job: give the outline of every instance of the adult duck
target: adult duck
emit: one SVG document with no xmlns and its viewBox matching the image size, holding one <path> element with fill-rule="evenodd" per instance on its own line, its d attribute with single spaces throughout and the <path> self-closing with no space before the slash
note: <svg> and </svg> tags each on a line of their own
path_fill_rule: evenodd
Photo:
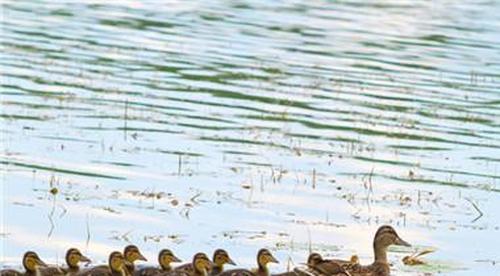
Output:
<svg viewBox="0 0 500 276">
<path fill-rule="evenodd" d="M 390 275 L 390 266 L 387 259 L 387 250 L 390 245 L 407 246 L 412 246 L 401 238 L 394 229 L 394 228 L 388 225 L 385 225 L 378 228 L 373 241 L 374 259 L 373 263 L 369 265 L 361 265 L 357 263 L 352 263 L 351 261 L 329 260 L 332 262 L 338 264 L 351 274 L 353 276 L 386 276 Z"/>
</svg>

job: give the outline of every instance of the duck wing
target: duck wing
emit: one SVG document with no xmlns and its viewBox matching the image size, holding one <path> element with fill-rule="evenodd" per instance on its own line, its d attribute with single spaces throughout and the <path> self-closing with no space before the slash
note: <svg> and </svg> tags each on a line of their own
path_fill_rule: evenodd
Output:
<svg viewBox="0 0 500 276">
<path fill-rule="evenodd" d="M 362 265 L 356 264 L 352 264 L 345 269 L 353 276 L 389 276 L 390 274 L 390 268 L 388 264 L 384 263 L 372 263 L 374 264 L 364 266 Z"/>
<path fill-rule="evenodd" d="M 23 274 L 21 272 L 11 269 L 0 270 L 0 275 L 5 276 L 22 276 Z"/>
<path fill-rule="evenodd" d="M 163 272 L 160 268 L 156 267 L 144 267 L 136 270 L 134 273 L 133 275 L 136 276 L 152 276 L 161 274 Z"/>
<path fill-rule="evenodd" d="M 272 276 L 301 276 L 294 271 L 289 271 L 287 272 L 280 273 L 274 274 L 270 275 Z"/>
<path fill-rule="evenodd" d="M 75 275 L 80 276 L 112 276 L 113 274 L 111 270 L 108 266 L 104 265 L 99 265 L 101 266 L 98 266 L 82 270 L 75 274 Z"/>
<path fill-rule="evenodd" d="M 194 271 L 194 269 L 192 263 L 185 263 L 187 264 L 183 264 L 174 268 L 174 271 L 181 272 L 193 273 Z"/>
<path fill-rule="evenodd" d="M 158 274 L 154 274 L 152 275 L 159 276 L 190 276 L 193 274 L 187 271 L 181 271 L 183 270 L 178 271 L 174 270 L 171 271 L 165 271 L 161 272 Z M 194 273 L 194 270 L 193 271 Z"/>
<path fill-rule="evenodd" d="M 254 276 L 258 275 L 249 270 L 245 269 L 233 269 L 231 270 L 227 270 L 222 272 L 217 276 Z"/>
<path fill-rule="evenodd" d="M 40 275 L 55 276 L 62 276 L 66 275 L 68 271 L 66 269 L 56 266 L 50 266 L 46 267 L 43 267 L 39 268 Z"/>
</svg>

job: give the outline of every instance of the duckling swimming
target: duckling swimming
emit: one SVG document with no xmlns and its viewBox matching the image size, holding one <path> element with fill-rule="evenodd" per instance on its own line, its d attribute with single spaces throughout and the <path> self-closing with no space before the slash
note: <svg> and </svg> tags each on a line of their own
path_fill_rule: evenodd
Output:
<svg viewBox="0 0 500 276">
<path fill-rule="evenodd" d="M 213 258 L 213 264 L 214 264 L 209 274 L 213 276 L 219 274 L 224 270 L 224 266 L 225 264 L 236 265 L 236 263 L 232 260 L 227 252 L 223 249 L 218 249 L 214 251 Z"/>
<path fill-rule="evenodd" d="M 138 260 L 147 261 L 147 260 L 142 254 L 139 250 L 137 246 L 133 245 L 129 245 L 124 248 L 124 250 L 123 255 L 125 259 L 125 267 L 127 271 L 128 275 L 134 275 L 135 267 L 134 262 Z"/>
<path fill-rule="evenodd" d="M 40 269 L 47 266 L 39 257 L 36 253 L 32 251 L 27 251 L 23 256 L 22 262 L 24 267 L 25 271 L 24 273 L 11 269 L 7 269 L 3 270 L 0 271 L 0 275 L 5 276 L 36 276 L 40 275 Z"/>
<path fill-rule="evenodd" d="M 273 256 L 269 250 L 265 249 L 260 249 L 257 254 L 257 261 L 258 267 L 254 269 L 250 270 L 244 269 L 234 269 L 221 272 L 218 276 L 269 276 L 269 272 L 267 266 L 268 263 L 279 263 L 277 259 Z"/>
<path fill-rule="evenodd" d="M 108 266 L 104 265 L 97 266 L 93 268 L 80 271 L 74 275 L 81 276 L 127 276 L 129 275 L 125 266 L 125 259 L 122 253 L 117 251 L 113 251 L 109 256 L 108 261 Z"/>
<path fill-rule="evenodd" d="M 65 260 L 68 268 L 64 268 L 56 266 L 50 266 L 44 267 L 40 269 L 40 276 L 70 276 L 75 275 L 79 270 L 79 262 L 90 262 L 90 259 L 83 255 L 78 249 L 74 248 L 69 248 L 66 253 Z"/>
<path fill-rule="evenodd" d="M 343 268 L 339 264 L 332 262 L 328 260 L 324 260 L 320 254 L 316 253 L 311 253 L 309 256 L 306 265 L 308 266 L 305 268 L 296 268 L 292 271 L 285 273 L 273 275 L 274 276 L 350 276 L 350 274 Z"/>
<path fill-rule="evenodd" d="M 171 250 L 167 249 L 164 249 L 159 252 L 158 259 L 159 267 L 147 267 L 139 269 L 134 272 L 134 276 L 149 276 L 158 275 L 165 272 L 171 272 L 173 268 L 169 265 L 173 262 L 181 262 L 181 260 L 176 257 Z"/>
<path fill-rule="evenodd" d="M 177 270 L 177 268 L 173 271 L 160 274 L 160 276 L 208 276 L 208 274 L 213 265 L 213 264 L 209 259 L 206 254 L 202 253 L 198 253 L 194 255 L 191 265 L 192 270 L 186 269 L 182 269 Z"/>
</svg>

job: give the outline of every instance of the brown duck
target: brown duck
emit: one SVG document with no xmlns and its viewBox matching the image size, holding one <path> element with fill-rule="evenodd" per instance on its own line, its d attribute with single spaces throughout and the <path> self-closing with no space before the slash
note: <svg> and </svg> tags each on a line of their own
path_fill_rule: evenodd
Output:
<svg viewBox="0 0 500 276">
<path fill-rule="evenodd" d="M 32 251 L 27 251 L 23 256 L 22 262 L 24 267 L 25 271 L 24 273 L 11 269 L 0 270 L 0 275 L 2 276 L 35 276 L 39 275 L 39 269 L 45 267 L 46 267 L 46 265 L 39 257 L 36 253 Z"/>
<path fill-rule="evenodd" d="M 273 274 L 272 276 L 349 276 L 350 274 L 338 264 L 323 259 L 321 255 L 317 253 L 311 253 L 308 258 L 307 263 L 306 262 L 307 267 L 298 267 L 291 271 L 286 272 L 277 274 Z"/>
<path fill-rule="evenodd" d="M 387 249 L 390 245 L 411 246 L 411 245 L 399 237 L 395 230 L 391 226 L 385 225 L 379 228 L 376 233 L 373 241 L 374 255 L 374 260 L 372 264 L 368 265 L 360 265 L 351 261 L 329 260 L 340 265 L 353 276 L 386 276 L 390 275 L 390 267 L 387 258 Z"/>
<path fill-rule="evenodd" d="M 108 261 L 108 266 L 104 265 L 97 266 L 93 268 L 88 269 L 77 272 L 75 275 L 80 276 L 128 276 L 128 273 L 125 267 L 125 259 L 122 253 L 117 251 L 115 251 L 110 254 Z"/>
<path fill-rule="evenodd" d="M 214 251 L 213 258 L 213 266 L 209 274 L 213 276 L 216 275 L 220 274 L 224 269 L 224 265 L 227 264 L 232 265 L 236 265 L 236 263 L 232 260 L 227 252 L 223 249 L 218 249 Z"/>
<path fill-rule="evenodd" d="M 349 272 L 346 271 L 341 265 L 331 261 L 323 259 L 319 253 L 311 253 L 308 258 L 307 264 L 307 268 L 305 269 L 298 268 L 294 269 L 295 273 L 300 276 L 310 275 L 323 276 L 327 275 L 330 276 L 350 276 Z"/>
<path fill-rule="evenodd" d="M 169 265 L 173 262 L 181 262 L 181 260 L 175 256 L 171 250 L 167 249 L 164 249 L 159 252 L 158 259 L 159 267 L 146 267 L 139 269 L 134 272 L 134 276 L 149 276 L 158 275 L 165 272 L 171 272 L 173 268 Z"/>
<path fill-rule="evenodd" d="M 192 269 L 191 270 L 187 269 L 181 269 L 177 270 L 177 268 L 172 271 L 159 274 L 159 276 L 208 276 L 208 274 L 213 265 L 213 264 L 209 259 L 206 254 L 202 253 L 198 253 L 194 255 L 191 265 Z"/>
<path fill-rule="evenodd" d="M 78 249 L 74 248 L 70 248 L 66 253 L 65 259 L 67 266 L 67 268 L 60 267 L 56 266 L 49 266 L 40 268 L 40 276 L 70 276 L 75 275 L 79 270 L 79 262 L 90 262 L 90 259 L 83 255 Z"/>
<path fill-rule="evenodd" d="M 213 260 L 213 267 L 209 270 L 209 275 L 216 275 L 220 274 L 223 270 L 224 265 L 227 264 L 235 265 L 234 261 L 230 258 L 228 252 L 222 249 L 218 249 L 214 251 L 212 262 Z M 188 263 L 182 265 L 175 268 L 176 271 L 181 271 L 189 273 L 192 273 L 193 269 L 193 265 L 192 263 Z"/>
<path fill-rule="evenodd" d="M 129 245 L 124 248 L 124 250 L 123 255 L 125 259 L 125 266 L 127 273 L 127 275 L 134 275 L 135 267 L 134 262 L 138 260 L 147 261 L 147 260 L 142 254 L 139 250 L 137 246 L 133 245 Z"/>
<path fill-rule="evenodd" d="M 257 256 L 257 261 L 258 267 L 252 270 L 242 269 L 234 269 L 221 272 L 218 276 L 269 276 L 269 272 L 267 266 L 268 263 L 279 263 L 269 250 L 265 249 L 259 249 Z"/>
</svg>

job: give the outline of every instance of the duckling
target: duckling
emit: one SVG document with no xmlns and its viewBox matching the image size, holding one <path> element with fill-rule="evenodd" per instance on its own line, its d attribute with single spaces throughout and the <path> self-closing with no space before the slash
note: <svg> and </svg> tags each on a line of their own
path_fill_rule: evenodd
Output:
<svg viewBox="0 0 500 276">
<path fill-rule="evenodd" d="M 350 259 L 349 260 L 333 259 L 329 259 L 325 261 L 327 261 L 335 263 L 340 265 L 345 269 L 352 269 L 360 265 L 359 261 L 359 257 L 356 255 L 352 255 Z"/>
<path fill-rule="evenodd" d="M 213 258 L 213 263 L 214 265 L 209 272 L 209 275 L 216 275 L 220 274 L 223 270 L 223 265 L 228 264 L 235 265 L 234 261 L 230 258 L 228 252 L 222 249 L 218 249 L 214 251 Z M 176 271 L 184 271 L 190 274 L 193 270 L 193 266 L 190 262 L 186 264 L 182 265 L 175 268 Z"/>
<path fill-rule="evenodd" d="M 219 276 L 269 276 L 269 272 L 267 266 L 268 263 L 279 263 L 269 250 L 265 249 L 259 249 L 257 256 L 257 261 L 258 267 L 252 270 L 242 269 L 238 269 L 228 270 L 220 273 Z"/>
<path fill-rule="evenodd" d="M 214 251 L 213 258 L 213 264 L 214 264 L 210 272 L 210 275 L 214 276 L 219 274 L 225 269 L 223 268 L 225 264 L 236 265 L 236 264 L 230 257 L 226 250 L 220 249 L 218 249 Z"/>
<path fill-rule="evenodd" d="M 301 267 L 297 267 L 292 271 L 276 274 L 271 275 L 273 276 L 350 276 L 350 274 L 338 264 L 328 261 L 323 259 L 321 255 L 317 253 L 311 253 L 309 256 L 306 265 L 308 266 L 305 268 Z"/>
<path fill-rule="evenodd" d="M 134 275 L 134 273 L 135 267 L 134 262 L 138 260 L 147 261 L 147 259 L 142 255 L 137 246 L 133 245 L 129 245 L 124 248 L 124 250 L 123 255 L 125 259 L 125 266 L 128 275 Z"/>
<path fill-rule="evenodd" d="M 75 274 L 77 276 L 127 276 L 128 274 L 125 265 L 126 261 L 122 253 L 117 251 L 114 251 L 109 255 L 108 264 L 107 266 L 97 266 L 93 268 L 80 271 Z"/>
<path fill-rule="evenodd" d="M 374 239 L 373 243 L 374 253 L 374 261 L 372 264 L 363 266 L 358 264 L 351 264 L 351 262 L 347 262 L 350 264 L 344 264 L 331 260 L 331 261 L 339 264 L 349 272 L 353 276 L 386 276 L 390 275 L 390 267 L 387 260 L 387 248 L 391 245 L 407 246 L 410 247 L 411 245 L 407 242 L 400 238 L 392 226 L 384 225 L 379 228 L 376 233 Z"/>
<path fill-rule="evenodd" d="M 207 276 L 213 265 L 212 261 L 210 261 L 206 254 L 202 253 L 197 253 L 193 258 L 193 267 L 194 271 L 189 275 L 192 276 Z"/>
<path fill-rule="evenodd" d="M 83 255 L 78 249 L 74 248 L 70 248 L 66 253 L 65 260 L 68 267 L 64 268 L 56 266 L 51 266 L 45 267 L 40 269 L 41 276 L 55 276 L 62 275 L 60 276 L 67 275 L 65 276 L 75 275 L 79 270 L 78 262 L 90 262 L 90 259 Z"/>
<path fill-rule="evenodd" d="M 209 259 L 206 254 L 202 253 L 198 253 L 194 255 L 191 265 L 191 270 L 185 268 L 183 269 L 177 270 L 177 268 L 172 271 L 159 274 L 159 276 L 207 276 L 213 265 L 213 264 Z"/>
<path fill-rule="evenodd" d="M 316 275 L 323 275 L 336 276 L 345 275 L 350 276 L 350 274 L 340 265 L 331 261 L 323 259 L 319 253 L 311 253 L 308 258 L 307 265 L 308 269 L 306 270 L 309 274 Z M 298 271 L 296 268 L 295 270 L 297 273 Z"/>
<path fill-rule="evenodd" d="M 15 270 L 9 269 L 2 270 L 0 271 L 0 275 L 5 276 L 38 276 L 40 268 L 48 266 L 39 258 L 39 257 L 36 253 L 32 251 L 27 251 L 23 256 L 23 267 L 25 268 L 25 272 L 23 273 Z"/>
<path fill-rule="evenodd" d="M 163 272 L 168 272 L 172 271 L 172 269 L 170 265 L 170 263 L 175 262 L 181 262 L 181 260 L 176 257 L 172 252 L 172 251 L 168 249 L 165 249 L 161 250 L 158 256 L 158 262 L 160 266 L 161 267 L 145 267 L 135 271 L 133 276 L 150 276 L 157 275 Z"/>
</svg>

